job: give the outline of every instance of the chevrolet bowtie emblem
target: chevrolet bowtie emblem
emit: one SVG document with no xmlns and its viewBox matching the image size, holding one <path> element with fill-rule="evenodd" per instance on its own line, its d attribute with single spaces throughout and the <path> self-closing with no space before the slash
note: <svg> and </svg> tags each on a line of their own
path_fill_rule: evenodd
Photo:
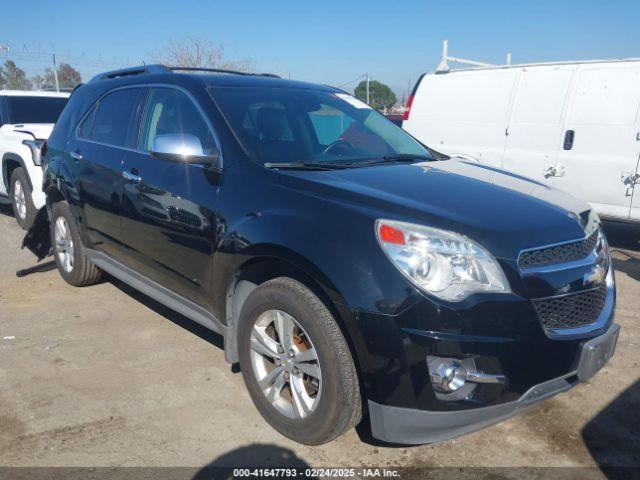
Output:
<svg viewBox="0 0 640 480">
<path fill-rule="evenodd" d="M 595 265 L 592 270 L 583 275 L 583 284 L 586 286 L 593 286 L 600 285 L 604 281 L 606 274 L 606 269 L 601 265 Z"/>
</svg>

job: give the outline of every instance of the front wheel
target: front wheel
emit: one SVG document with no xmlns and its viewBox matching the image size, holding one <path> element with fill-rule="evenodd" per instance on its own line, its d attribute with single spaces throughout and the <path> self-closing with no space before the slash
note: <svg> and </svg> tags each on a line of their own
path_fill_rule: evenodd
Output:
<svg viewBox="0 0 640 480">
<path fill-rule="evenodd" d="M 30 185 L 23 168 L 19 167 L 13 170 L 10 181 L 10 197 L 15 219 L 23 230 L 29 230 L 34 223 L 37 212 L 32 199 Z"/>
<path fill-rule="evenodd" d="M 240 316 L 238 336 L 241 369 L 245 383 L 255 405 L 265 419 L 282 434 L 300 443 L 311 445 L 318 445 L 332 440 L 357 424 L 362 416 L 362 404 L 357 373 L 350 350 L 340 328 L 327 308 L 313 292 L 293 279 L 281 277 L 264 283 L 255 289 L 246 300 Z"/>
</svg>

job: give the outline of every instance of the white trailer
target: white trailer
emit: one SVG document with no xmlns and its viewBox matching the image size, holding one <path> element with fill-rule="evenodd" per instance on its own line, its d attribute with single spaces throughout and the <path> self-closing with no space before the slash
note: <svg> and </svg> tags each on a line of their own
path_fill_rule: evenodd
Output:
<svg viewBox="0 0 640 480">
<path fill-rule="evenodd" d="M 446 46 L 437 72 L 424 74 L 415 86 L 402 127 L 428 146 L 449 155 L 461 156 L 518 173 L 567 192 L 590 203 L 602 217 L 620 221 L 640 222 L 640 59 L 488 66 L 457 70 L 448 70 Z"/>
</svg>

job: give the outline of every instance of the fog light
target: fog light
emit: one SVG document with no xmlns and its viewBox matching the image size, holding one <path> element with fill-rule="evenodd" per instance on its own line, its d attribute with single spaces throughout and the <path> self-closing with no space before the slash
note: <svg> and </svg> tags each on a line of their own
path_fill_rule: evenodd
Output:
<svg viewBox="0 0 640 480">
<path fill-rule="evenodd" d="M 438 385 L 441 390 L 445 392 L 454 392 L 463 387 L 466 382 L 467 370 L 459 364 L 454 362 L 455 363 L 448 364 L 444 363 L 439 366 L 437 373 L 439 383 Z"/>
</svg>

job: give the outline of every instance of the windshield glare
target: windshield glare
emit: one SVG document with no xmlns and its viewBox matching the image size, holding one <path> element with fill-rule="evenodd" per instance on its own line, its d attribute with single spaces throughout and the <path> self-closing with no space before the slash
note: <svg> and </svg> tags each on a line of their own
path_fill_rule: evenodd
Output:
<svg viewBox="0 0 640 480">
<path fill-rule="evenodd" d="M 47 124 L 56 122 L 69 98 L 60 97 L 26 96 L 8 96 L 6 99 L 9 112 L 9 118 L 13 124 L 43 123 Z"/>
<path fill-rule="evenodd" d="M 397 154 L 430 156 L 429 152 L 418 142 L 401 129 L 364 103 L 347 94 L 291 88 L 237 87 L 210 87 L 209 92 L 220 108 L 228 123 L 251 158 L 260 163 L 275 163 L 310 162 L 355 164 Z"/>
</svg>

